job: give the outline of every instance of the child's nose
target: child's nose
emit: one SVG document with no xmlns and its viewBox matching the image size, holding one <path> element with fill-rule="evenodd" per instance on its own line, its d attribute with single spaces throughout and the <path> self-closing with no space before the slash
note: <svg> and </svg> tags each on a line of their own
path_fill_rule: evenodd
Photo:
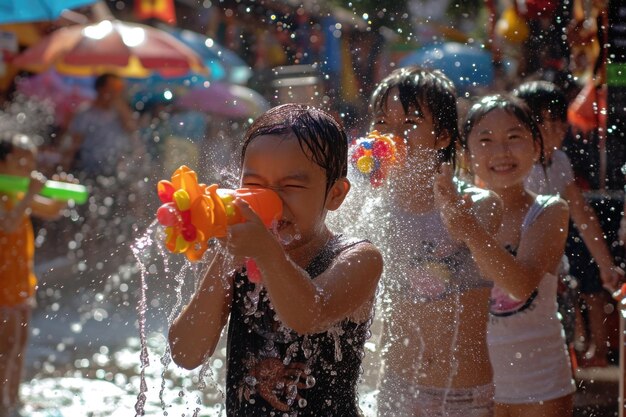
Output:
<svg viewBox="0 0 626 417">
<path fill-rule="evenodd" d="M 507 142 L 509 141 L 502 141 L 497 148 L 500 154 L 509 156 L 510 154 L 511 156 L 511 151 L 510 144 Z"/>
</svg>

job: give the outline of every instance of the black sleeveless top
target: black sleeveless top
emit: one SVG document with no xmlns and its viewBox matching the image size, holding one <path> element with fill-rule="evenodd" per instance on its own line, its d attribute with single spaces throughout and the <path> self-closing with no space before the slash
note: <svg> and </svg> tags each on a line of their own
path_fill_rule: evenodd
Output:
<svg viewBox="0 0 626 417">
<path fill-rule="evenodd" d="M 345 319 L 323 333 L 303 336 L 286 327 L 276 316 L 265 289 L 260 285 L 252 284 L 243 274 L 237 273 L 234 282 L 234 296 L 228 331 L 226 397 L 227 415 L 233 417 L 282 416 L 354 417 L 362 415 L 357 404 L 357 383 L 360 373 L 365 341 L 369 335 L 369 321 L 359 324 Z M 333 237 L 317 256 L 310 263 L 306 271 L 313 279 L 326 270 L 340 252 L 364 241 L 345 238 L 339 235 Z"/>
</svg>

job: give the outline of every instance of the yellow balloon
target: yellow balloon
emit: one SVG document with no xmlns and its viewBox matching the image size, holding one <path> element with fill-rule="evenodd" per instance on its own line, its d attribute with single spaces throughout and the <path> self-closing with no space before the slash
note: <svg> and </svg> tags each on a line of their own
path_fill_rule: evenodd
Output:
<svg viewBox="0 0 626 417">
<path fill-rule="evenodd" d="M 374 160 L 372 156 L 361 156 L 357 161 L 356 165 L 358 170 L 362 173 L 367 174 L 371 173 L 374 168 L 375 165 Z"/>
<path fill-rule="evenodd" d="M 495 30 L 497 34 L 504 38 L 508 41 L 514 43 L 522 43 L 529 37 L 529 29 L 525 20 L 517 14 L 516 10 L 512 7 L 508 7 L 502 14 L 499 20 L 497 21 Z"/>
</svg>

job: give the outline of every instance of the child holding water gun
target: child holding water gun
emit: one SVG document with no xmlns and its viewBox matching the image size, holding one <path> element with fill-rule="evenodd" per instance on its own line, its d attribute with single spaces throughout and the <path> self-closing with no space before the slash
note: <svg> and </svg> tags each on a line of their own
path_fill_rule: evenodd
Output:
<svg viewBox="0 0 626 417">
<path fill-rule="evenodd" d="M 526 102 L 541 132 L 544 143 L 545 164 L 536 163 L 525 182 L 527 190 L 540 194 L 559 195 L 568 202 L 571 218 L 578 227 L 579 233 L 598 266 L 600 274 L 600 281 L 596 276 L 582 277 L 581 294 L 588 307 L 591 338 L 593 342 L 583 358 L 583 364 L 589 365 L 606 366 L 608 353 L 604 306 L 609 303 L 610 293 L 616 290 L 623 271 L 615 266 L 613 257 L 606 242 L 602 228 L 593 210 L 586 201 L 576 183 L 571 163 L 567 155 L 560 149 L 567 129 L 567 114 L 568 104 L 564 95 L 555 84 L 545 81 L 535 81 L 522 84 L 512 93 Z"/>
<path fill-rule="evenodd" d="M 572 414 L 572 394 L 575 389 L 561 324 L 557 315 L 556 295 L 557 277 L 567 235 L 569 215 L 567 203 L 556 196 L 537 195 L 525 189 L 524 181 L 535 164 L 543 160 L 543 147 L 541 134 L 527 106 L 518 98 L 495 95 L 484 97 L 470 108 L 463 128 L 464 144 L 469 153 L 472 171 L 485 185 L 499 194 L 504 206 L 501 229 L 496 233 L 488 233 L 470 213 L 464 200 L 456 193 L 450 167 L 445 167 L 437 180 L 436 192 L 438 204 L 451 234 L 462 241 L 471 249 L 473 257 L 484 276 L 495 281 L 491 303 L 491 316 L 488 327 L 489 354 L 494 371 L 496 417 L 564 417 Z"/>
<path fill-rule="evenodd" d="M 235 205 L 246 221 L 229 227 L 225 245 L 227 253 L 233 256 L 237 271 L 231 269 L 223 253 L 217 252 L 208 271 L 191 300 L 171 326 L 169 340 L 173 359 L 179 365 L 190 369 L 199 366 L 214 350 L 225 323 L 229 320 L 226 395 L 227 416 L 297 415 L 302 416 L 359 416 L 356 386 L 372 313 L 374 295 L 382 269 L 381 255 L 371 243 L 334 234 L 325 224 L 326 213 L 339 208 L 350 188 L 347 178 L 347 139 L 343 128 L 328 114 L 305 105 L 287 104 L 270 110 L 256 120 L 246 133 L 243 145 L 241 183 L 243 187 L 271 189 L 278 193 L 283 203 L 283 216 L 275 227 L 276 236 L 268 231 L 256 214 L 242 201 L 235 199 Z M 240 269 L 244 258 L 253 258 L 263 281 L 257 284 L 251 282 Z"/>
<path fill-rule="evenodd" d="M 36 278 L 33 272 L 34 238 L 30 215 L 49 220 L 57 218 L 66 204 L 37 195 L 44 185 L 46 178 L 36 170 L 36 148 L 30 138 L 20 134 L 6 132 L 0 135 L 0 175 L 9 175 L 30 178 L 28 190 L 25 194 L 0 192 L 0 416 L 10 415 L 18 406 L 19 385 L 22 373 L 28 335 L 30 315 L 36 284 Z"/>
<path fill-rule="evenodd" d="M 493 411 L 493 394 L 492 373 L 486 341 L 489 296 L 492 283 L 483 279 L 467 246 L 453 237 L 442 222 L 442 209 L 436 205 L 435 179 L 441 163 L 453 160 L 459 134 L 456 105 L 456 92 L 452 83 L 443 73 L 415 67 L 397 69 L 381 81 L 371 98 L 371 107 L 374 119 L 373 128 L 383 134 L 390 134 L 405 141 L 406 157 L 389 172 L 388 183 L 382 188 L 389 191 L 385 208 L 389 213 L 389 228 L 377 234 L 392 251 L 386 262 L 383 309 L 384 328 L 381 340 L 383 361 L 382 374 L 379 382 L 378 411 L 380 417 L 403 416 L 489 417 Z M 499 200 L 493 193 L 476 188 L 466 188 L 463 192 L 475 220 L 489 233 L 495 234 L 499 225 Z"/>
</svg>

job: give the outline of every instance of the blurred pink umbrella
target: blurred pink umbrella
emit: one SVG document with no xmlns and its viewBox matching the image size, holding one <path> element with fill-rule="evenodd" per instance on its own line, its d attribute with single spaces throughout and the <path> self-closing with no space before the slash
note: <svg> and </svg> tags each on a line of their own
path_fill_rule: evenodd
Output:
<svg viewBox="0 0 626 417">
<path fill-rule="evenodd" d="M 89 102 L 95 97 L 95 93 L 92 89 L 88 89 L 75 85 L 68 85 L 59 74 L 53 71 L 47 71 L 40 74 L 20 80 L 17 85 L 17 92 L 29 98 L 49 103 L 54 109 L 55 115 L 55 119 L 58 125 L 65 126 L 69 121 L 81 104 Z"/>
<path fill-rule="evenodd" d="M 178 108 L 194 110 L 216 115 L 232 118 L 238 118 L 255 117 L 268 110 L 270 106 L 267 100 L 257 92 L 244 86 L 213 82 L 207 87 L 199 86 L 191 90 L 177 100 Z"/>
</svg>

